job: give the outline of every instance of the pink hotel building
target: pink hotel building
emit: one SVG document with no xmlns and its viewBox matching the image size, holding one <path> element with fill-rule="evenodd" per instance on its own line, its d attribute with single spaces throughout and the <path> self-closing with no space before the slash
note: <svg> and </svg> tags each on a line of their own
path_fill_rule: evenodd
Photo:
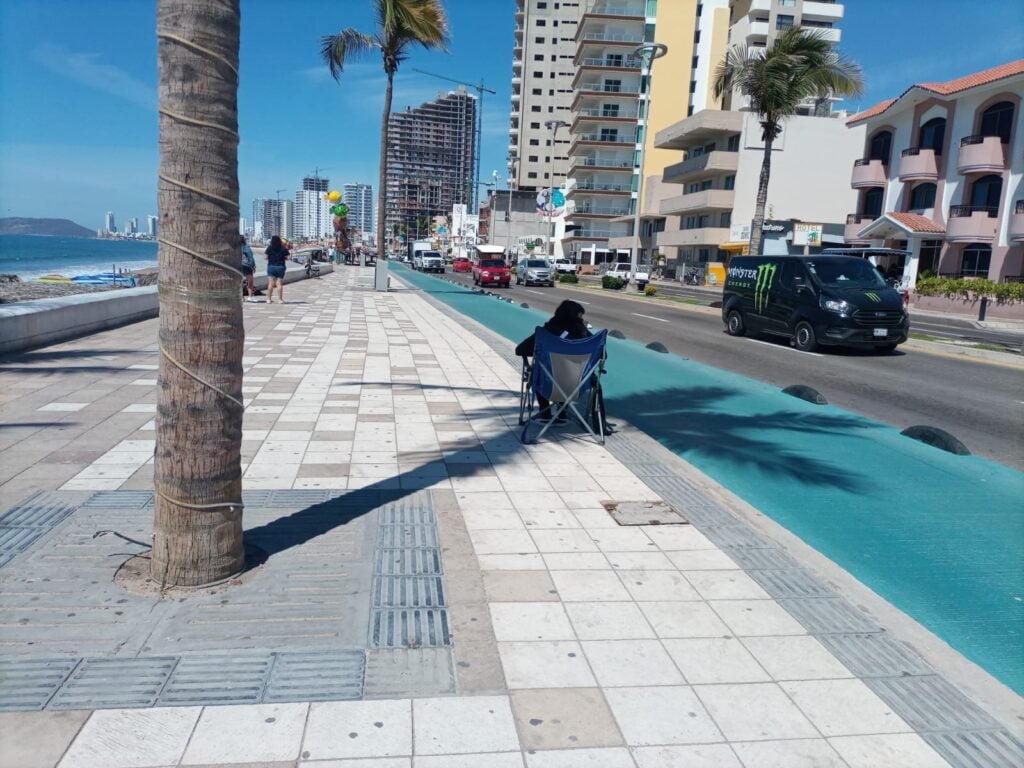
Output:
<svg viewBox="0 0 1024 768">
<path fill-rule="evenodd" d="M 911 252 L 903 265 L 903 285 L 911 289 L 924 271 L 944 276 L 986 277 L 996 282 L 1024 280 L 1024 122 L 1020 117 L 1024 95 L 1024 59 L 947 82 L 914 84 L 895 99 L 886 100 L 848 119 L 848 126 L 866 126 L 864 156 L 853 163 L 851 186 L 858 191 L 857 212 L 848 215 L 844 238 L 850 246 L 887 246 Z"/>
</svg>

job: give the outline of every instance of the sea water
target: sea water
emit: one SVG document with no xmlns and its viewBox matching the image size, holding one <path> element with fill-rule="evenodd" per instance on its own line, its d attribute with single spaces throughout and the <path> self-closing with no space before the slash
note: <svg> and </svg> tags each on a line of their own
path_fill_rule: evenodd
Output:
<svg viewBox="0 0 1024 768">
<path fill-rule="evenodd" d="M 113 270 L 135 270 L 157 266 L 157 243 L 150 241 L 115 240 L 0 234 L 0 274 L 14 274 L 27 281 L 46 275 L 55 274 L 71 277 L 77 275 L 103 273 Z"/>
</svg>

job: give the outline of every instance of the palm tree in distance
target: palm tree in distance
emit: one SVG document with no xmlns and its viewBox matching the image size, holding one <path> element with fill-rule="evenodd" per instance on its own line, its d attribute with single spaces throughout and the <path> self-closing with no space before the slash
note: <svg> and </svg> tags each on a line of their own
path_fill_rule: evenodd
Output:
<svg viewBox="0 0 1024 768">
<path fill-rule="evenodd" d="M 734 89 L 750 99 L 750 109 L 757 113 L 761 125 L 764 150 L 748 252 L 755 254 L 761 253 L 762 227 L 770 177 L 772 144 L 781 132 L 785 120 L 796 114 L 798 106 L 810 99 L 821 99 L 829 96 L 854 97 L 863 94 L 863 83 L 860 67 L 830 44 L 822 31 L 794 27 L 779 36 L 767 50 L 751 50 L 745 46 L 736 46 L 729 50 L 715 71 L 714 90 L 717 98 Z"/>
<path fill-rule="evenodd" d="M 389 118 L 392 104 L 393 80 L 401 62 L 408 57 L 409 48 L 416 44 L 428 49 L 445 50 L 449 37 L 448 21 L 441 0 L 372 0 L 376 19 L 376 32 L 370 36 L 353 28 L 346 28 L 334 35 L 324 36 L 321 41 L 321 54 L 334 78 L 338 80 L 347 61 L 375 50 L 380 51 L 387 80 L 381 124 L 376 245 L 378 252 L 384 248 L 386 192 L 386 156 Z"/>
</svg>

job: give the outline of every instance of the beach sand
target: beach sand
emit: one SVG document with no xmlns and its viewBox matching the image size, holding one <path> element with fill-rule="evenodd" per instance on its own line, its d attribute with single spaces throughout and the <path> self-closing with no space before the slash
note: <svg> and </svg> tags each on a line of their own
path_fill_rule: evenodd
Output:
<svg viewBox="0 0 1024 768">
<path fill-rule="evenodd" d="M 30 281 L 22 281 L 13 275 L 0 275 L 0 304 L 51 298 L 87 293 L 103 292 L 123 289 L 119 286 L 96 286 L 71 283 L 41 283 Z M 157 281 L 157 268 L 151 268 L 135 272 L 137 286 L 155 285 Z"/>
</svg>

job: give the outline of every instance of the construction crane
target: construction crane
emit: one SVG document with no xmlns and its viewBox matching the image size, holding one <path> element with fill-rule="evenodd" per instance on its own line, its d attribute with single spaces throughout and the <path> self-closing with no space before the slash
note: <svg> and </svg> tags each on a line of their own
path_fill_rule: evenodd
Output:
<svg viewBox="0 0 1024 768">
<path fill-rule="evenodd" d="M 479 84 L 473 84 L 419 69 L 413 68 L 415 72 L 471 88 L 477 91 L 478 99 L 476 114 L 476 123 L 474 137 L 474 166 L 469 184 L 473 198 L 470 205 L 471 210 L 479 204 L 479 181 L 482 144 L 482 121 L 484 93 L 496 95 L 496 91 L 485 87 L 482 78 Z"/>
</svg>

